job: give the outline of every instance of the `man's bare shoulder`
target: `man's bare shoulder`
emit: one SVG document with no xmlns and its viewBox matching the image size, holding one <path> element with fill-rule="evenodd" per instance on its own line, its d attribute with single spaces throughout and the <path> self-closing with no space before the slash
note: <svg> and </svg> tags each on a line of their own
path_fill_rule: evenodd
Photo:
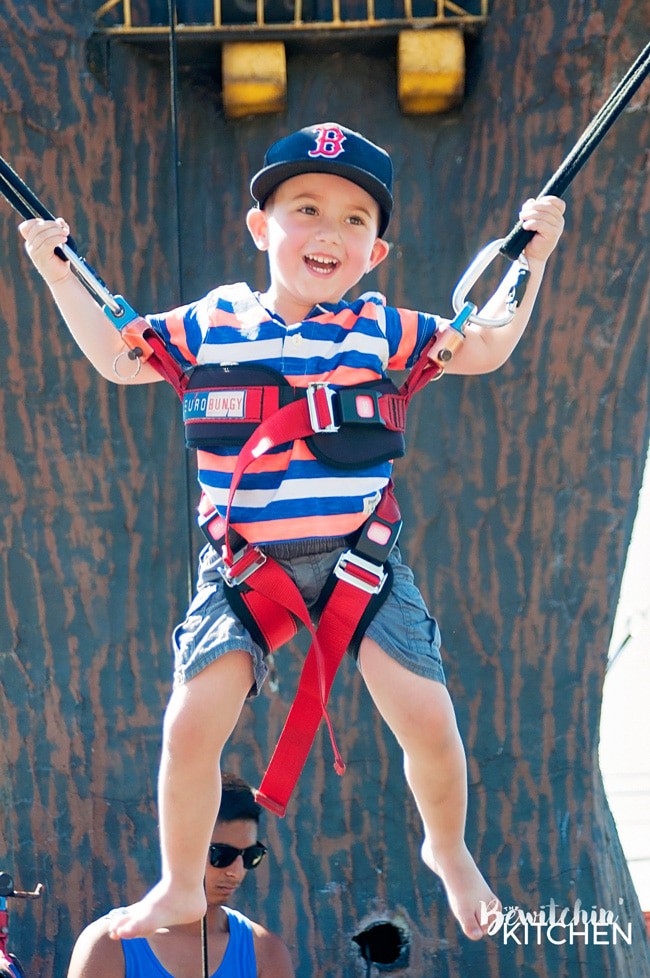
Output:
<svg viewBox="0 0 650 978">
<path fill-rule="evenodd" d="M 80 935 L 75 944 L 72 955 L 67 978 L 125 978 L 125 962 L 121 942 L 111 939 L 108 935 L 109 919 L 105 916 L 89 924 Z"/>
<path fill-rule="evenodd" d="M 257 967 L 258 978 L 296 978 L 290 954 L 285 942 L 277 935 L 255 921 L 250 921 L 253 933 Z"/>
</svg>

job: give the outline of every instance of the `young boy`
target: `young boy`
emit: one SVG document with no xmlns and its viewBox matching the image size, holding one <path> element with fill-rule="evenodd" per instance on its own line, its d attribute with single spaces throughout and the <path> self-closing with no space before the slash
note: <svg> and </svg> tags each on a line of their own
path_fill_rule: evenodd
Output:
<svg viewBox="0 0 650 978">
<path fill-rule="evenodd" d="M 267 849 L 258 842 L 258 829 L 261 810 L 246 782 L 231 774 L 224 774 L 220 809 L 213 832 L 205 868 L 205 889 L 208 906 L 207 918 L 208 974 L 228 978 L 292 978 L 294 973 L 288 949 L 278 936 L 228 906 L 250 869 L 255 869 L 264 858 Z M 174 978 L 194 978 L 201 973 L 201 936 L 198 922 L 176 926 L 145 939 L 117 942 L 109 938 L 110 922 L 121 912 L 117 910 L 91 923 L 82 933 L 74 947 L 67 978 L 143 978 L 155 975 L 168 975 Z"/>
<path fill-rule="evenodd" d="M 307 127 L 273 144 L 250 187 L 257 206 L 247 214 L 247 226 L 257 248 L 268 253 L 270 285 L 260 294 L 243 284 L 217 289 L 196 303 L 150 319 L 183 367 L 209 363 L 262 363 L 283 375 L 294 388 L 322 380 L 338 387 L 374 380 L 411 364 L 441 323 L 434 315 L 384 307 L 382 298 L 370 293 L 348 304 L 343 297 L 386 258 L 390 248 L 384 238 L 392 207 L 392 164 L 386 151 L 341 125 L 329 123 Z M 162 873 L 160 883 L 116 921 L 111 932 L 115 938 L 146 936 L 162 927 L 196 920 L 206 911 L 202 884 L 205 855 L 220 797 L 218 761 L 247 696 L 256 694 L 267 673 L 261 650 L 226 604 L 218 554 L 208 546 L 201 555 L 197 593 L 185 621 L 175 630 L 176 681 L 165 716 L 159 790 Z M 496 899 L 464 843 L 467 793 L 465 756 L 440 661 L 438 629 L 397 550 L 390 556 L 394 585 L 366 631 L 358 652 L 358 666 L 373 699 L 404 751 L 405 773 L 423 821 L 422 859 L 443 880 L 452 910 L 467 937 L 478 940 L 487 930 L 482 910 Z M 299 439 L 262 458 L 247 472 L 233 503 L 232 525 L 248 541 L 261 545 L 297 578 L 307 603 L 313 603 L 340 554 L 372 511 L 390 478 L 391 462 L 363 465 L 352 474 L 326 466 Z M 125 351 L 120 336 L 53 250 L 67 238 L 68 225 L 58 222 L 29 221 L 20 226 L 29 255 L 47 283 L 77 343 L 103 376 L 120 384 L 129 381 L 115 373 L 114 360 Z M 469 325 L 464 343 L 447 368 L 449 373 L 476 374 L 493 371 L 507 360 L 525 330 L 548 258 L 562 233 L 564 202 L 549 197 L 525 202 L 520 213 L 524 228 L 535 233 L 525 252 L 531 273 L 526 294 L 510 324 L 494 330 Z M 199 452 L 199 482 L 214 505 L 224 514 L 236 449 Z M 509 284 L 506 280 L 481 312 L 488 318 L 503 317 Z M 144 363 L 135 383 L 160 380 L 153 367 Z"/>
</svg>

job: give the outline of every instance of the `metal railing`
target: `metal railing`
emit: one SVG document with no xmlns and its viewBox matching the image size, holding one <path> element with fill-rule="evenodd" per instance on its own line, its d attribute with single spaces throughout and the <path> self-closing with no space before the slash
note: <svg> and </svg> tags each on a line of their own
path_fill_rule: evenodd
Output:
<svg viewBox="0 0 650 978">
<path fill-rule="evenodd" d="M 248 30 L 255 34 L 294 30 L 386 27 L 393 24 L 397 27 L 458 26 L 473 29 L 486 22 L 488 14 L 488 0 L 464 0 L 463 4 L 450 0 L 176 0 L 176 28 L 179 35 L 200 36 Z M 167 0 L 106 0 L 97 10 L 95 15 L 96 29 L 100 33 L 144 38 L 169 33 Z"/>
</svg>

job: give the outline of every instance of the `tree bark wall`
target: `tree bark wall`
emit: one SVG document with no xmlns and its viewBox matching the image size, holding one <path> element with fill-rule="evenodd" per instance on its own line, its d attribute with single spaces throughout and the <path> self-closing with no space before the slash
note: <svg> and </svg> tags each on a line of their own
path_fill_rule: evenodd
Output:
<svg viewBox="0 0 650 978">
<path fill-rule="evenodd" d="M 476 946 L 460 937 L 436 880 L 419 864 L 419 822 L 404 785 L 399 751 L 377 716 L 351 664 L 344 666 L 333 695 L 332 716 L 349 769 L 342 781 L 332 772 L 328 744 L 319 737 L 285 820 L 263 819 L 272 856 L 243 888 L 239 906 L 281 933 L 293 950 L 298 978 L 350 978 L 368 973 L 353 937 L 378 920 L 396 921 L 409 935 L 409 958 L 397 971 L 422 978 L 648 976 L 650 969 L 640 914 L 602 789 L 596 755 L 606 652 L 650 432 L 648 386 L 648 93 L 646 84 L 570 189 L 567 232 L 551 262 L 530 329 L 511 361 L 494 376 L 444 380 L 415 399 L 410 421 L 409 456 L 398 468 L 398 492 L 406 520 L 404 551 L 443 630 L 446 669 L 468 755 L 471 789 L 467 840 L 506 905 L 533 911 L 550 904 L 604 908 L 632 924 L 633 944 L 504 943 L 502 933 Z M 522 199 L 536 194 L 637 54 L 649 32 L 648 6 L 626 0 L 494 4 L 488 26 L 469 48 L 466 100 L 456 114 L 408 119 L 398 112 L 393 50 L 296 44 L 289 48 L 287 115 L 227 122 L 221 111 L 217 80 L 182 72 L 179 92 L 180 206 L 176 213 L 167 67 L 134 46 L 111 45 L 103 86 L 86 61 L 94 3 L 0 0 L 0 151 L 53 210 L 68 217 L 80 248 L 109 284 L 141 311 L 160 310 L 227 280 L 266 283 L 264 261 L 247 240 L 248 180 L 272 139 L 315 120 L 335 118 L 381 142 L 394 156 L 398 183 L 390 260 L 368 281 L 397 304 L 448 314 L 452 287 L 481 244 L 509 230 Z M 170 686 L 169 634 L 186 604 L 188 559 L 198 544 L 186 528 L 196 493 L 187 494 L 179 413 L 173 393 L 159 386 L 125 390 L 102 381 L 78 352 L 20 247 L 8 206 L 1 217 L 0 318 L 5 344 L 0 391 L 1 594 L 0 637 L 0 862 L 25 886 L 44 880 L 46 899 L 16 910 L 12 941 L 33 974 L 63 978 L 74 939 L 86 922 L 112 906 L 137 898 L 158 871 L 155 789 L 161 719 Z M 274 683 L 243 714 L 225 762 L 257 785 L 282 724 L 299 674 L 301 651 L 294 647 L 275 656 Z M 175 242 L 180 220 L 180 272 Z"/>
</svg>

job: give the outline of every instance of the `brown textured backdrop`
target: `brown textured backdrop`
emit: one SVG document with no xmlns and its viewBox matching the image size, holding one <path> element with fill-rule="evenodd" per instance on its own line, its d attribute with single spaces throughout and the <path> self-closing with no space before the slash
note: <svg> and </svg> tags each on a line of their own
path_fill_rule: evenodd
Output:
<svg viewBox="0 0 650 978">
<path fill-rule="evenodd" d="M 507 904 L 534 910 L 547 903 L 604 907 L 633 922 L 633 947 L 473 944 L 459 937 L 438 884 L 418 863 L 418 819 L 405 793 L 399 754 L 349 663 L 336 684 L 331 713 L 350 769 L 342 781 L 332 772 L 328 743 L 318 740 L 286 819 L 263 818 L 272 856 L 242 891 L 240 906 L 281 932 L 291 947 L 299 978 L 354 978 L 367 972 L 352 937 L 376 919 L 397 919 L 410 929 L 410 964 L 399 973 L 419 978 L 648 977 L 650 969 L 639 913 L 603 794 L 595 757 L 606 652 L 650 429 L 648 386 L 648 89 L 645 85 L 569 192 L 568 230 L 550 266 L 531 328 L 512 360 L 497 374 L 479 379 L 447 379 L 420 395 L 412 410 L 409 459 L 399 466 L 398 490 L 406 518 L 404 549 L 442 626 L 448 675 L 468 753 L 471 785 L 468 837 L 477 858 Z M 480 40 L 470 44 L 466 101 L 458 112 L 442 117 L 404 118 L 395 103 L 395 59 L 390 47 L 289 47 L 287 115 L 227 123 L 221 111 L 217 72 L 181 73 L 179 97 L 182 275 L 178 271 L 167 65 L 136 48 L 113 44 L 100 72 L 89 69 L 87 50 L 94 4 L 91 0 L 0 0 L 0 150 L 51 208 L 69 219 L 82 254 L 143 313 L 197 296 L 218 282 L 247 278 L 264 286 L 265 264 L 246 239 L 247 181 L 270 140 L 319 118 L 338 119 L 380 141 L 394 154 L 398 184 L 391 259 L 370 282 L 397 303 L 447 314 L 455 280 L 482 243 L 509 230 L 522 199 L 537 192 L 642 47 L 650 26 L 648 4 L 624 0 L 498 0 Z M 45 881 L 45 900 L 16 910 L 13 943 L 35 976 L 63 978 L 74 939 L 85 922 L 112 906 L 137 897 L 157 873 L 155 789 L 161 718 L 170 683 L 169 631 L 186 605 L 189 513 L 177 404 L 170 389 L 120 389 L 98 378 L 78 352 L 19 246 L 13 213 L 1 202 L 0 324 L 5 346 L 0 385 L 0 590 L 0 864 L 26 886 Z M 227 755 L 227 764 L 258 784 L 297 680 L 301 653 L 294 649 L 276 656 L 276 685 L 246 710 Z"/>
</svg>

